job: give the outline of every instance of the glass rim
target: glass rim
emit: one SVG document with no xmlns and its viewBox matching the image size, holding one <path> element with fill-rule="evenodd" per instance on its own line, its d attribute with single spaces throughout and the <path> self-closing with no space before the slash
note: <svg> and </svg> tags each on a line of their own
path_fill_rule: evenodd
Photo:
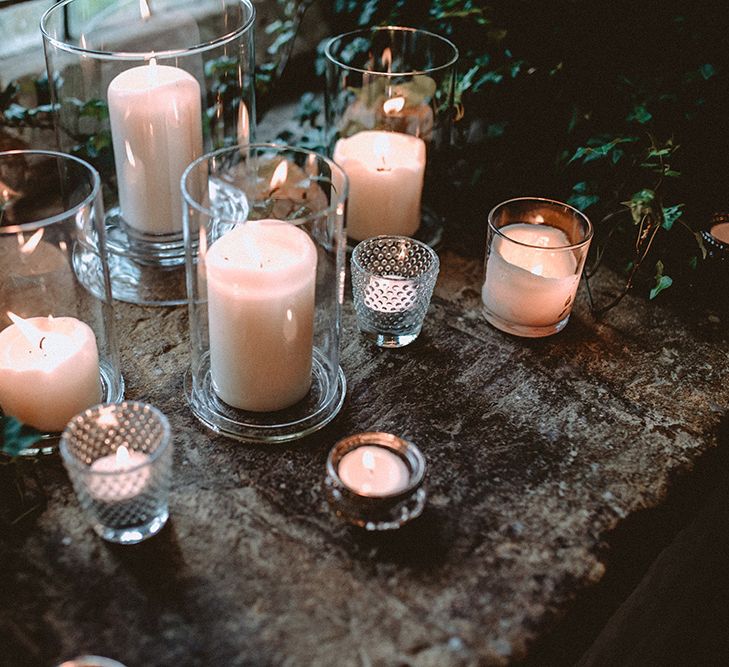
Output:
<svg viewBox="0 0 729 667">
<path fill-rule="evenodd" d="M 153 405 L 141 401 L 125 400 L 118 403 L 102 403 L 95 405 L 72 417 L 62 433 L 59 445 L 59 450 L 65 462 L 85 474 L 104 478 L 108 478 L 122 474 L 132 473 L 153 465 L 167 449 L 171 441 L 171 428 L 167 416 Z M 70 450 L 68 442 L 71 425 L 94 414 L 98 414 L 102 408 L 117 406 L 124 408 L 131 406 L 139 406 L 152 413 L 162 426 L 163 431 L 160 441 L 160 445 L 152 452 L 147 454 L 148 460 L 123 470 L 107 471 L 92 470 L 90 465 L 83 464 Z"/>
<path fill-rule="evenodd" d="M 187 48 L 158 51 L 104 51 L 82 47 L 53 37 L 48 30 L 47 23 L 53 15 L 76 0 L 61 0 L 47 9 L 43 14 L 40 21 L 40 29 L 44 39 L 59 49 L 72 53 L 91 56 L 100 59 L 147 62 L 152 57 L 162 59 L 191 55 L 207 51 L 229 42 L 246 33 L 255 25 L 256 11 L 252 0 L 236 0 L 237 4 L 246 6 L 250 12 L 244 23 L 233 30 L 206 42 L 200 43 Z"/>
<path fill-rule="evenodd" d="M 593 226 L 588 216 L 583 212 L 571 205 L 561 201 L 547 198 L 526 196 L 509 199 L 499 203 L 490 210 L 487 217 L 487 222 L 489 229 L 499 236 L 499 237 L 519 246 L 546 251 L 562 251 L 578 249 L 589 244 L 592 239 L 594 232 Z M 559 207 L 567 209 L 573 212 L 577 218 L 581 219 L 586 225 L 586 230 L 585 237 L 580 241 L 559 246 L 553 246 L 547 247 L 534 245 L 513 239 L 500 231 L 501 228 L 496 227 L 492 221 L 497 210 L 508 205 L 523 202 L 536 202 L 555 207 Z"/>
<path fill-rule="evenodd" d="M 363 28 L 336 35 L 327 41 L 324 51 L 326 58 L 331 62 L 343 69 L 358 73 L 390 77 L 425 75 L 449 68 L 459 60 L 459 49 L 451 40 L 430 31 L 411 27 L 389 25 L 369 28 Z M 420 33 L 442 43 L 452 50 L 452 55 L 449 61 L 443 64 L 419 70 L 388 72 L 382 72 L 356 67 L 343 62 L 332 53 L 331 49 L 336 42 L 349 37 L 371 35 L 381 31 L 390 31 Z"/>
<path fill-rule="evenodd" d="M 341 191 L 335 187 L 333 178 L 331 185 L 337 196 L 327 207 L 304 217 L 304 220 L 312 220 L 335 212 L 347 199 L 349 192 L 349 178 L 341 167 L 329 157 L 310 149 L 291 146 L 283 144 L 263 142 L 259 143 L 239 144 L 218 149 L 205 154 L 196 159 L 187 166 L 182 175 L 180 181 L 181 192 L 185 203 L 200 213 L 211 218 L 220 216 L 218 212 L 201 204 L 189 191 L 187 187 L 187 181 L 190 174 L 201 165 L 223 155 L 236 152 L 243 154 L 251 149 L 256 150 L 267 149 L 280 153 L 298 153 L 304 155 L 312 155 L 328 164 L 333 173 L 336 169 L 342 179 L 342 186 Z M 239 223 L 245 221 L 237 220 L 225 220 L 230 223 Z"/>
<path fill-rule="evenodd" d="M 55 151 L 36 149 L 17 149 L 13 150 L 0 152 L 0 161 L 7 157 L 29 155 L 43 156 L 78 163 L 91 177 L 91 192 L 87 195 L 77 204 L 61 213 L 37 220 L 9 226 L 0 225 L 0 234 L 15 234 L 22 232 L 34 231 L 62 221 L 76 214 L 82 209 L 92 203 L 100 193 L 101 182 L 99 173 L 91 164 L 80 158 L 66 153 Z"/>
<path fill-rule="evenodd" d="M 387 500 L 402 497 L 406 497 L 413 493 L 424 481 L 427 465 L 424 456 L 419 448 L 411 441 L 387 432 L 379 431 L 367 431 L 349 435 L 337 441 L 327 454 L 326 469 L 328 476 L 354 496 L 368 501 Z M 377 446 L 395 453 L 407 461 L 410 475 L 407 486 L 402 490 L 374 496 L 361 493 L 344 483 L 338 473 L 339 464 L 344 455 L 361 447 L 368 446 Z"/>
<path fill-rule="evenodd" d="M 420 275 L 412 277 L 400 276 L 386 276 L 388 280 L 397 281 L 417 281 L 424 280 L 434 272 L 439 271 L 440 265 L 440 260 L 435 250 L 429 245 L 417 239 L 408 236 L 400 235 L 385 234 L 372 237 L 362 240 L 353 248 L 351 255 L 350 262 L 360 271 L 372 274 L 371 270 L 363 266 L 360 260 L 359 256 L 366 244 L 370 244 L 376 241 L 388 240 L 399 241 L 406 241 L 425 250 L 433 261 L 432 265 Z"/>
</svg>

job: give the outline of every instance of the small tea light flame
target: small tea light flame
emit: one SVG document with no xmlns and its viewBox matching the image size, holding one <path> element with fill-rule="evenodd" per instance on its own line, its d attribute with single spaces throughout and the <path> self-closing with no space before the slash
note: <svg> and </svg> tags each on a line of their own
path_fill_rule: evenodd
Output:
<svg viewBox="0 0 729 667">
<path fill-rule="evenodd" d="M 34 233 L 28 240 L 21 243 L 20 252 L 23 254 L 28 255 L 34 252 L 38 246 L 42 238 L 45 230 L 41 228 Z"/>
<path fill-rule="evenodd" d="M 373 149 L 376 163 L 378 163 L 377 170 L 380 171 L 388 171 L 389 169 L 387 158 L 391 149 L 390 143 L 387 137 L 383 136 L 378 133 L 378 135 L 375 139 Z"/>
<path fill-rule="evenodd" d="M 146 0 L 139 0 L 139 4 L 140 16 L 142 21 L 146 21 L 150 18 L 152 13 L 150 8 Z"/>
<path fill-rule="evenodd" d="M 389 73 L 392 65 L 392 53 L 390 48 L 386 47 L 383 51 L 381 57 L 381 61 L 382 65 L 386 68 Z"/>
<path fill-rule="evenodd" d="M 384 113 L 388 115 L 400 112 L 404 108 L 405 104 L 405 98 L 401 96 L 397 96 L 399 97 L 394 97 L 387 100 L 383 103 L 383 107 Z"/>
<path fill-rule="evenodd" d="M 250 119 L 249 112 L 245 103 L 241 101 L 238 111 L 238 136 L 239 144 L 245 144 L 249 143 L 250 137 Z"/>
<path fill-rule="evenodd" d="M 278 164 L 273 173 L 270 184 L 270 191 L 272 192 L 279 188 L 286 182 L 288 174 L 288 162 L 284 160 Z"/>
<path fill-rule="evenodd" d="M 125 445 L 122 445 L 117 448 L 116 453 L 116 463 L 119 468 L 126 468 L 130 467 L 130 462 L 131 458 L 128 449 Z"/>
</svg>

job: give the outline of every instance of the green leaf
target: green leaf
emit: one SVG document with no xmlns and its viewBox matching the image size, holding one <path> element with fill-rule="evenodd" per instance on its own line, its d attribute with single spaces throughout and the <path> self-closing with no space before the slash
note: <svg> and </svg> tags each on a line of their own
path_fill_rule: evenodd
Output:
<svg viewBox="0 0 729 667">
<path fill-rule="evenodd" d="M 633 110 L 627 115 L 626 120 L 627 122 L 631 122 L 635 121 L 641 124 L 645 124 L 649 122 L 653 117 L 651 113 L 646 109 L 644 105 L 640 104 L 635 106 Z"/>
<path fill-rule="evenodd" d="M 25 449 L 30 447 L 42 438 L 42 433 L 30 427 L 23 424 L 13 417 L 2 415 L 0 421 L 2 428 L 0 432 L 2 439 L 0 443 L 0 451 L 11 456 L 15 456 Z"/>
<path fill-rule="evenodd" d="M 651 300 L 655 298 L 663 291 L 672 285 L 673 281 L 672 278 L 666 275 L 662 275 L 656 278 L 656 282 L 655 286 L 651 289 L 649 297 Z"/>
<path fill-rule="evenodd" d="M 709 63 L 704 63 L 706 64 L 701 65 L 699 69 L 702 77 L 706 80 L 712 77 L 715 73 L 715 69 L 713 65 Z"/>
<path fill-rule="evenodd" d="M 663 219 L 662 226 L 665 230 L 669 231 L 677 220 L 681 217 L 684 204 L 679 204 L 674 206 L 662 208 L 662 213 Z"/>
</svg>

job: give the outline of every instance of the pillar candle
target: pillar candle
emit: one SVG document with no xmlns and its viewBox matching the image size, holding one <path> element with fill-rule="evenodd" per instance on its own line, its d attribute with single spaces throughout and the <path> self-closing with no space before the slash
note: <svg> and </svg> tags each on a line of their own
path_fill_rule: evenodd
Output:
<svg viewBox="0 0 729 667">
<path fill-rule="evenodd" d="M 42 431 L 53 432 L 62 431 L 74 415 L 101 401 L 98 349 L 94 333 L 86 324 L 73 317 L 36 317 L 25 320 L 9 313 L 14 323 L 0 332 L 0 405 L 6 413 Z"/>
<path fill-rule="evenodd" d="M 182 227 L 182 206 L 180 194 L 180 178 L 187 165 L 202 154 L 201 90 L 194 76 L 179 68 L 152 63 L 148 65 L 134 67 L 124 71 L 114 78 L 108 88 L 109 112 L 121 212 L 125 223 L 139 232 L 158 235 L 179 232 Z"/>
<path fill-rule="evenodd" d="M 410 479 L 409 469 L 400 456 L 386 448 L 375 445 L 364 445 L 353 450 L 344 455 L 340 461 L 337 470 L 339 477 L 344 484 L 357 493 L 367 496 L 380 496 L 396 494 L 406 489 Z"/>
<path fill-rule="evenodd" d="M 239 409 L 260 412 L 274 411 L 289 407 L 306 396 L 311 384 L 315 290 L 317 259 L 316 247 L 306 232 L 291 223 L 275 220 L 261 220 L 242 223 L 212 243 L 205 257 L 207 283 L 211 371 L 213 388 L 219 397 L 228 404 Z"/>
<path fill-rule="evenodd" d="M 511 323 L 527 326 L 548 326 L 562 320 L 570 311 L 579 280 L 577 255 L 571 250 L 563 248 L 572 244 L 561 229 L 542 224 L 515 223 L 504 226 L 499 230 L 503 236 L 494 235 L 487 263 L 486 275 L 481 296 L 486 307 L 497 316 Z"/>
<path fill-rule="evenodd" d="M 426 156 L 425 142 L 418 137 L 398 132 L 362 131 L 348 138 L 340 139 L 335 146 L 333 157 L 349 177 L 350 187 L 347 214 L 347 233 L 352 239 L 361 240 L 383 234 L 413 235 L 420 226 L 420 212 Z"/>
</svg>

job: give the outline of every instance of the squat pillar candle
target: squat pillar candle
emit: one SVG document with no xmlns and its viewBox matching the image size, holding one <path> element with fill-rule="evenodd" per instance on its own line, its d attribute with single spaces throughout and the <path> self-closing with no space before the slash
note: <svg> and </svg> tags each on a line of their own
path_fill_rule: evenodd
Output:
<svg viewBox="0 0 729 667">
<path fill-rule="evenodd" d="M 317 250 L 307 233 L 292 223 L 270 219 L 242 223 L 215 241 L 205 256 L 207 282 L 211 375 L 213 387 L 219 398 L 235 408 L 257 412 L 270 412 L 287 408 L 304 398 L 311 387 Z"/>
<path fill-rule="evenodd" d="M 73 317 L 37 317 L 25 319 L 7 313 L 14 323 L 0 332 L 0 407 L 8 414 L 41 431 L 61 432 L 72 416 L 101 401 L 101 388 L 98 349 L 94 334 L 88 325 Z"/>
<path fill-rule="evenodd" d="M 108 88 L 109 113 L 117 175 L 119 198 L 122 217 L 128 226 L 141 233 L 160 235 L 180 232 L 182 228 L 182 207 L 179 191 L 180 179 L 187 165 L 202 154 L 201 90 L 197 81 L 191 74 L 177 67 L 158 65 L 152 59 L 149 65 L 138 66 L 124 71 L 112 80 Z"/>
</svg>

